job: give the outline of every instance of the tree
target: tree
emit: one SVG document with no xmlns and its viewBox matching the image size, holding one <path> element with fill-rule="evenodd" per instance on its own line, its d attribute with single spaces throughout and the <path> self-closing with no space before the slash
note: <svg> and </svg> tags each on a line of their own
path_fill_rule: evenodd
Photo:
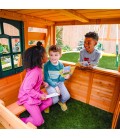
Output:
<svg viewBox="0 0 120 138">
<path fill-rule="evenodd" d="M 60 27 L 56 27 L 56 44 L 60 46 L 61 48 L 63 45 L 62 38 L 62 34 L 63 28 L 61 25 Z"/>
</svg>

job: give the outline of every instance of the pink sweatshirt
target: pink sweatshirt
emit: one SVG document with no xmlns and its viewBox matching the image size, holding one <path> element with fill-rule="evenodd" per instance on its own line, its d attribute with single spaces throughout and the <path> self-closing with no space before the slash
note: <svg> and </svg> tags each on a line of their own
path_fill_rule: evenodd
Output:
<svg viewBox="0 0 120 138">
<path fill-rule="evenodd" d="M 18 99 L 18 105 L 21 105 L 25 103 L 38 105 L 42 103 L 41 102 L 40 97 L 42 93 L 43 95 L 43 93 L 40 89 L 40 87 L 43 81 L 43 76 L 42 69 L 38 67 L 35 67 L 35 68 L 27 70 L 25 77 L 19 90 Z"/>
</svg>

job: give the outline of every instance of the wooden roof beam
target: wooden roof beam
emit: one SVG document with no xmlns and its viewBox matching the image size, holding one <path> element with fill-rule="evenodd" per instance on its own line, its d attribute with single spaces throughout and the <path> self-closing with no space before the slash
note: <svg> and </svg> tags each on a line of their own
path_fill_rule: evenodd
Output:
<svg viewBox="0 0 120 138">
<path fill-rule="evenodd" d="M 27 15 L 23 14 L 25 15 L 19 13 L 5 10 L 0 10 L 0 17 L 3 18 L 11 19 L 16 20 L 26 21 L 30 22 L 28 21 L 35 22 L 46 25 L 53 25 L 56 23 L 48 20 L 47 20 L 39 18 L 32 16 Z"/>
<path fill-rule="evenodd" d="M 89 22 L 88 18 L 87 18 L 81 14 L 76 12 L 77 11 L 71 10 L 67 9 L 69 10 L 66 9 L 64 10 L 60 10 L 62 13 L 63 14 L 74 19 L 75 20 L 77 20 L 81 22 Z"/>
<path fill-rule="evenodd" d="M 74 20 L 70 21 L 64 21 L 56 22 L 55 25 L 58 26 L 71 25 L 87 25 L 100 24 L 120 24 L 120 18 L 113 18 L 109 19 L 94 19 L 88 20 L 90 21 L 86 23 L 82 23 L 79 21 Z"/>
</svg>

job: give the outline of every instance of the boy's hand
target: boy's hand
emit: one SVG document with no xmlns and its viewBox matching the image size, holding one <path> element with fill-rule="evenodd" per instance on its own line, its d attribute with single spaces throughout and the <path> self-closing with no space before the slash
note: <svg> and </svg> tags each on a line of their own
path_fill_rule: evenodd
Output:
<svg viewBox="0 0 120 138">
<path fill-rule="evenodd" d="M 80 69 L 85 70 L 89 69 L 93 69 L 93 67 L 91 66 L 80 66 Z"/>
<path fill-rule="evenodd" d="M 82 70 L 87 68 L 84 66 L 80 66 L 80 70 L 81 68 Z"/>
<path fill-rule="evenodd" d="M 46 100 L 47 98 L 46 99 L 46 94 L 42 94 L 40 98 L 40 100 Z"/>
<path fill-rule="evenodd" d="M 43 83 L 45 84 L 43 84 L 45 88 L 49 86 L 50 85 L 46 82 Z"/>
<path fill-rule="evenodd" d="M 55 87 L 56 92 L 60 95 L 60 90 L 58 86 Z"/>
<path fill-rule="evenodd" d="M 89 65 L 88 68 L 89 69 L 93 69 L 93 66 Z"/>
<path fill-rule="evenodd" d="M 64 75 L 66 76 L 63 78 L 68 79 L 70 78 L 70 74 L 66 74 L 68 75 Z"/>
</svg>

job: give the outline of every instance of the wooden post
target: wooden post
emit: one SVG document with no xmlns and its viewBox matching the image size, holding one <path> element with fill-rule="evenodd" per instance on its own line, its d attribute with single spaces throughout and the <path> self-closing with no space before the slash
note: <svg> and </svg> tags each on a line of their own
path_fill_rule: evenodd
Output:
<svg viewBox="0 0 120 138">
<path fill-rule="evenodd" d="M 47 47 L 48 42 L 50 38 L 51 28 L 49 26 L 47 29 L 47 35 L 45 39 L 45 47 Z"/>
<path fill-rule="evenodd" d="M 118 50 L 119 52 L 118 45 L 118 23 L 116 26 L 116 67 L 120 66 L 119 65 L 119 57 Z"/>
<path fill-rule="evenodd" d="M 27 49 L 29 47 L 28 42 L 28 21 L 25 21 L 24 24 L 24 32 L 25 44 L 25 49 Z"/>
<path fill-rule="evenodd" d="M 117 124 L 118 119 L 120 114 L 120 103 L 119 101 L 115 109 L 115 111 L 113 117 L 112 124 L 112 128 L 115 129 Z"/>
<path fill-rule="evenodd" d="M 55 25 L 52 25 L 50 31 L 50 45 L 52 45 L 56 44 L 56 29 Z"/>
<path fill-rule="evenodd" d="M 18 67 L 22 66 L 22 58 L 20 53 L 18 56 L 18 61 L 17 65 Z"/>
<path fill-rule="evenodd" d="M 25 49 L 29 48 L 28 47 L 28 22 L 26 21 L 24 21 L 24 31 L 25 45 Z M 22 66 L 22 59 L 20 54 L 19 56 L 17 65 L 18 67 Z"/>
<path fill-rule="evenodd" d="M 119 73 L 120 71 L 120 66 L 119 64 L 118 71 Z"/>
<path fill-rule="evenodd" d="M 107 38 L 108 42 L 110 38 L 110 33 L 111 25 L 112 24 L 108 25 Z"/>
</svg>

